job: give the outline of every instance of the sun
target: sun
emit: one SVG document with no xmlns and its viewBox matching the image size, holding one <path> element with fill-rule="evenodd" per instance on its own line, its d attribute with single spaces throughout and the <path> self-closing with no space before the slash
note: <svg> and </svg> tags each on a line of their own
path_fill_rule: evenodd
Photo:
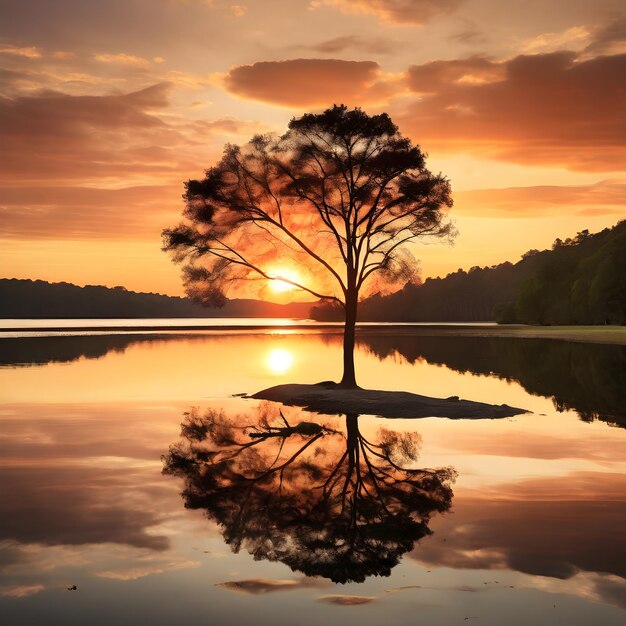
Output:
<svg viewBox="0 0 626 626">
<path fill-rule="evenodd" d="M 271 276 L 275 276 L 296 282 L 301 282 L 301 277 L 296 271 L 288 268 L 277 268 L 267 272 Z M 270 289 L 276 293 L 282 293 L 296 289 L 298 288 L 287 281 L 278 278 L 270 280 Z"/>
</svg>

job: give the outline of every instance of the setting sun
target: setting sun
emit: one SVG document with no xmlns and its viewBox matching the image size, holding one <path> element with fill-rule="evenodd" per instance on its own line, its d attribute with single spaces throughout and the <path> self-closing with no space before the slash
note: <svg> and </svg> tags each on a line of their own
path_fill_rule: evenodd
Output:
<svg viewBox="0 0 626 626">
<path fill-rule="evenodd" d="M 283 269 L 276 269 L 269 272 L 270 276 L 276 276 L 277 278 L 270 280 L 270 286 L 271 290 L 277 293 L 283 293 L 292 290 L 297 289 L 297 287 L 287 281 L 301 282 L 301 277 L 297 272 L 291 269 L 281 268 Z"/>
</svg>

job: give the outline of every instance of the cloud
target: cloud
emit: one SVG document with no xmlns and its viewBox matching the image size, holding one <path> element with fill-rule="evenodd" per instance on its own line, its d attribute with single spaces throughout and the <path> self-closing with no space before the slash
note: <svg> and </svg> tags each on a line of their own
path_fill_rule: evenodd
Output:
<svg viewBox="0 0 626 626">
<path fill-rule="evenodd" d="M 626 53 L 626 17 L 620 17 L 600 27 L 594 31 L 591 41 L 584 52 L 595 55 L 602 54 L 615 54 Z"/>
<path fill-rule="evenodd" d="M 405 586 L 401 586 L 393 588 L 389 588 L 384 590 L 385 593 L 389 593 L 391 594 L 406 591 L 418 589 L 423 589 L 424 587 L 420 585 L 403 585 Z"/>
<path fill-rule="evenodd" d="M 251 65 L 239 66 L 230 70 L 224 79 L 224 83 L 228 91 L 242 98 L 288 107 L 329 106 L 335 103 L 345 103 L 355 105 L 378 100 L 384 100 L 394 91 L 386 85 L 378 64 L 371 61 L 349 61 L 333 59 L 295 59 L 280 61 L 258 62 Z"/>
<path fill-rule="evenodd" d="M 128 171 L 129 161 L 136 167 L 137 148 L 144 143 L 149 132 L 153 141 L 164 140 L 169 127 L 153 113 L 168 106 L 169 84 L 158 84 L 129 94 L 93 96 L 74 96 L 50 90 L 39 94 L 0 99 L 0 140 L 3 144 L 5 157 L 10 154 L 3 166 L 5 178 L 15 180 L 16 175 L 28 173 L 37 180 L 61 170 L 76 172 L 76 177 L 84 182 L 104 171 Z M 150 163 L 144 160 L 144 165 L 150 168 Z"/>
<path fill-rule="evenodd" d="M 38 584 L 28 584 L 26 585 L 13 585 L 0 588 L 0 596 L 12 598 L 21 598 L 36 594 L 44 590 L 45 589 L 44 585 Z"/>
<path fill-rule="evenodd" d="M 341 595 L 328 595 L 317 598 L 318 602 L 343 606 L 357 606 L 371 603 L 377 600 L 377 598 L 372 596 Z"/>
<path fill-rule="evenodd" d="M 467 27 L 451 35 L 450 39 L 461 44 L 469 45 L 484 44 L 488 39 L 484 33 L 472 26 L 467 26 Z"/>
<path fill-rule="evenodd" d="M 46 589 L 65 593 L 66 588 L 75 581 L 94 576 L 119 581 L 134 580 L 143 577 L 199 567 L 200 563 L 188 560 L 178 554 L 161 555 L 147 554 L 145 550 L 126 546 L 117 546 L 113 544 L 92 544 L 81 546 L 50 546 L 38 544 L 19 545 L 0 542 L 0 596 L 16 598 L 34 594 Z M 82 588 L 79 581 L 78 588 Z"/>
<path fill-rule="evenodd" d="M 258 578 L 238 581 L 228 581 L 216 584 L 216 586 L 235 592 L 253 595 L 262 595 L 275 592 L 298 590 L 299 589 L 326 586 L 328 585 L 324 581 L 314 578 L 288 579 L 277 579 Z"/>
<path fill-rule="evenodd" d="M 519 216 L 523 213 L 523 217 L 544 217 L 558 215 L 569 216 L 573 214 L 588 214 L 590 210 L 597 214 L 610 215 L 614 214 L 618 216 L 623 214 L 623 208 L 626 203 L 626 181 L 614 180 L 605 180 L 591 185 L 569 186 L 536 186 L 494 189 L 483 189 L 455 192 L 455 212 L 463 213 L 474 216 L 493 217 L 508 217 Z"/>
<path fill-rule="evenodd" d="M 231 5 L 230 8 L 231 13 L 236 17 L 242 17 L 246 14 L 247 10 L 247 7 L 243 5 Z"/>
<path fill-rule="evenodd" d="M 11 45 L 0 45 L 0 54 L 5 54 L 19 57 L 23 57 L 29 59 L 37 59 L 42 56 L 42 52 L 40 48 L 34 46 L 26 47 L 22 47 Z"/>
<path fill-rule="evenodd" d="M 0 593 L 13 585 L 44 585 L 48 589 L 60 589 L 87 576 L 126 580 L 199 566 L 192 557 L 169 550 L 172 524 L 193 533 L 200 527 L 205 538 L 215 532 L 205 521 L 187 519 L 180 505 L 179 486 L 161 479 L 159 455 L 164 450 L 164 434 L 154 423 L 169 416 L 170 410 L 165 407 L 136 410 L 125 404 L 92 405 L 87 413 L 83 403 L 52 403 L 36 407 L 28 404 L 5 406 L 0 444 L 0 457 L 11 460 L 0 472 Z M 133 434 L 128 431 L 131 421 Z"/>
<path fill-rule="evenodd" d="M 95 54 L 94 56 L 95 60 L 102 63 L 127 65 L 146 68 L 151 66 L 150 61 L 144 58 L 124 53 L 118 53 L 116 54 Z M 156 59 L 161 57 L 155 57 Z"/>
<path fill-rule="evenodd" d="M 323 41 L 317 44 L 310 46 L 310 49 L 322 53 L 334 54 L 342 52 L 349 49 L 358 50 L 369 53 L 378 54 L 387 54 L 398 48 L 398 42 L 382 38 L 362 37 L 351 35 L 346 36 L 342 36 Z"/>
<path fill-rule="evenodd" d="M 434 525 L 434 535 L 411 554 L 419 561 L 433 565 L 461 569 L 510 569 L 533 575 L 564 579 L 572 578 L 580 571 L 612 575 L 626 580 L 626 554 L 624 544 L 620 541 L 621 521 L 626 513 L 626 502 L 622 499 L 625 477 L 617 474 L 578 473 L 556 478 L 530 479 L 507 485 L 502 485 L 476 496 L 455 494 L 455 516 L 442 516 Z"/>
<path fill-rule="evenodd" d="M 0 188 L 0 225 L 5 239 L 56 239 L 60 237 L 78 239 L 100 239 L 114 238 L 119 240 L 153 238 L 158 235 L 163 224 L 175 217 L 177 208 L 181 207 L 180 198 L 182 184 L 134 186 L 118 189 L 56 186 L 49 184 L 35 186 L 27 195 L 20 186 Z"/>
<path fill-rule="evenodd" d="M 419 589 L 423 590 L 450 591 L 473 593 L 483 592 L 489 590 L 486 582 L 484 585 L 479 587 L 467 585 L 448 586 L 444 585 L 434 586 L 407 585 L 394 588 L 384 589 L 385 593 L 392 594 L 406 591 Z"/>
<path fill-rule="evenodd" d="M 608 603 L 626 610 L 626 585 L 625 581 L 615 577 L 598 577 L 594 582 L 592 589 L 591 597 Z"/>
<path fill-rule="evenodd" d="M 59 50 L 52 53 L 52 57 L 59 60 L 68 61 L 74 60 L 76 57 L 76 53 L 68 51 Z"/>
<path fill-rule="evenodd" d="M 421 25 L 439 15 L 450 13 L 462 4 L 463 0 L 314 0 L 310 3 L 312 8 L 318 8 L 324 6 L 338 8 L 342 13 L 365 14 L 374 15 L 384 22 L 403 25 Z"/>
<path fill-rule="evenodd" d="M 590 32 L 588 28 L 584 26 L 576 26 L 567 29 L 562 32 L 556 32 L 545 33 L 532 38 L 521 47 L 521 52 L 527 54 L 546 53 L 553 52 L 565 49 L 569 50 L 585 48 L 590 38 Z"/>
<path fill-rule="evenodd" d="M 138 558 L 134 559 L 133 565 L 124 564 L 117 568 L 97 571 L 93 575 L 103 578 L 126 581 L 129 580 L 134 580 L 148 576 L 161 574 L 167 572 L 196 568 L 201 566 L 200 562 L 174 558 L 165 559 L 155 558 L 151 555 L 149 556 L 143 555 Z"/>
<path fill-rule="evenodd" d="M 182 181 L 197 173 L 209 163 L 211 145 L 217 157 L 224 140 L 248 136 L 260 126 L 228 116 L 215 119 L 191 120 L 169 114 L 169 84 L 161 83 L 135 92 L 109 95 L 77 96 L 51 91 L 0 99 L 0 144 L 4 147 L 0 157 L 0 222 L 5 238 L 82 238 L 151 239 L 158 242 L 161 228 L 177 216 L 181 206 Z"/>
<path fill-rule="evenodd" d="M 161 208 L 157 208 L 158 195 L 144 181 L 158 179 L 161 187 L 179 180 L 185 163 L 190 167 L 189 143 L 182 130 L 163 122 L 156 113 L 168 105 L 168 85 L 160 84 L 133 93 L 101 96 L 75 96 L 54 92 L 0 99 L 0 142 L 4 147 L 1 162 L 0 219 L 3 223 L 3 230 L 13 236 L 48 236 L 97 234 L 98 230 L 124 232 L 126 226 L 131 231 L 141 230 L 143 219 L 153 211 L 162 213 L 167 193 L 161 196 Z M 133 201 L 138 211 L 129 210 L 128 200 Z M 99 185 L 113 189 L 93 189 Z M 127 189 L 114 189 L 122 185 Z"/>
<path fill-rule="evenodd" d="M 581 60 L 572 52 L 554 52 L 529 56 L 524 55 L 500 62 L 478 57 L 460 60 L 441 61 L 411 66 L 409 70 L 409 88 L 422 96 L 397 117 L 401 127 L 429 150 L 460 152 L 467 151 L 487 157 L 529 165 L 548 165 L 586 171 L 618 171 L 626 168 L 626 126 L 623 122 L 623 112 L 626 108 L 626 91 L 623 86 L 626 73 L 626 54 Z"/>
<path fill-rule="evenodd" d="M 450 447 L 468 455 L 484 455 L 505 456 L 513 458 L 554 460 L 577 459 L 602 463 L 610 463 L 617 456 L 626 454 L 626 442 L 617 448 L 611 433 L 604 436 L 597 435 L 593 440 L 582 440 L 578 437 L 558 436 L 547 436 L 543 433 L 525 433 L 524 442 L 520 444 L 520 433 L 516 431 L 507 431 L 499 434 L 495 434 L 488 439 L 476 433 L 472 434 L 468 433 L 450 443 Z M 539 490 L 539 485 L 534 488 Z"/>
<path fill-rule="evenodd" d="M 149 529 L 160 523 L 162 515 L 155 511 L 144 510 L 139 506 L 125 505 L 120 502 L 113 504 L 110 496 L 116 493 L 116 486 L 120 489 L 120 472 L 115 470 L 76 468 L 49 468 L 18 467 L 1 469 L 2 497 L 0 504 L 0 540 L 7 539 L 24 543 L 35 543 L 47 545 L 79 545 L 93 543 L 115 543 L 158 551 L 165 551 L 170 545 L 168 537 L 150 534 Z M 105 480 L 110 487 L 104 494 L 99 486 Z"/>
<path fill-rule="evenodd" d="M 467 59 L 444 61 L 435 61 L 421 65 L 412 65 L 409 70 L 409 87 L 413 92 L 421 94 L 436 94 L 452 86 L 471 86 L 497 82 L 505 77 L 506 70 L 505 66 L 480 57 L 472 57 Z"/>
</svg>

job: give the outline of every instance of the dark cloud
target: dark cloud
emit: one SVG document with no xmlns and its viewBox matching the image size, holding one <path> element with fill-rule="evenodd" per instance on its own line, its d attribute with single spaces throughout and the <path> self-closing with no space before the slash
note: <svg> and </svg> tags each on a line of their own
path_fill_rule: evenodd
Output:
<svg viewBox="0 0 626 626">
<path fill-rule="evenodd" d="M 327 40 L 311 46 L 310 49 L 321 53 L 333 54 L 343 52 L 347 50 L 357 50 L 374 54 L 388 54 L 397 48 L 399 44 L 395 41 L 379 38 L 368 38 L 351 35 L 349 36 L 342 36 Z"/>
<path fill-rule="evenodd" d="M 463 497 L 462 493 L 455 496 L 455 516 L 443 516 L 433 525 L 435 533 L 429 542 L 425 542 L 411 555 L 421 562 L 438 566 L 468 569 L 510 569 L 533 575 L 567 579 L 581 571 L 613 575 L 626 580 L 626 547 L 620 535 L 626 510 L 626 502 L 622 497 L 625 481 L 624 476 L 589 473 L 551 479 L 533 479 L 502 487 L 496 492 L 477 498 Z"/>
<path fill-rule="evenodd" d="M 626 610 L 626 581 L 607 578 L 603 578 L 595 581 L 594 592 L 601 598 L 608 603 Z"/>
<path fill-rule="evenodd" d="M 5 468 L 0 471 L 0 538 L 26 543 L 35 543 L 49 545 L 78 545 L 92 543 L 115 543 L 161 551 L 169 548 L 169 538 L 151 534 L 147 530 L 162 520 L 158 513 L 129 505 L 124 506 L 116 496 L 116 485 L 120 486 L 120 473 L 115 471 L 95 470 L 71 468 L 32 468 L 20 467 L 16 469 Z"/>
<path fill-rule="evenodd" d="M 449 13 L 462 4 L 463 0 L 314 0 L 313 6 L 320 6 L 325 5 L 339 8 L 342 12 L 372 14 L 384 21 L 398 24 L 421 25 L 439 15 Z"/>
<path fill-rule="evenodd" d="M 435 61 L 420 65 L 414 65 L 409 68 L 409 86 L 412 91 L 422 94 L 437 94 L 456 85 L 471 85 L 496 82 L 505 77 L 506 69 L 504 65 L 481 57 L 471 57 L 466 59 L 443 61 Z"/>
<path fill-rule="evenodd" d="M 468 151 L 490 157 L 530 165 L 556 165 L 578 170 L 613 171 L 626 168 L 626 126 L 623 122 L 623 112 L 626 108 L 626 54 L 581 60 L 571 51 L 528 56 L 519 56 L 500 63 L 477 57 L 462 60 L 440 61 L 409 67 L 409 88 L 424 96 L 398 118 L 401 126 L 430 150 Z"/>
<path fill-rule="evenodd" d="M 597 29 L 593 34 L 591 43 L 587 47 L 585 52 L 592 54 L 611 54 L 621 47 L 623 52 L 626 42 L 626 17 L 620 17 Z"/>
<path fill-rule="evenodd" d="M 158 459 L 163 444 L 152 436 L 151 421 L 140 411 L 92 407 L 87 418 L 84 406 L 80 404 L 43 404 L 34 411 L 30 405 L 18 405 L 5 410 L 0 456 L 12 460 L 12 465 L 0 468 L 0 544 L 5 540 L 22 544 L 65 545 L 74 546 L 99 543 L 113 543 L 161 552 L 169 546 L 169 539 L 155 532 L 155 527 L 169 516 L 178 499 L 176 487 L 153 479 L 159 474 L 148 463 Z M 139 434 L 135 439 L 123 435 L 130 419 Z M 136 460 L 116 465 L 106 461 L 114 456 Z"/>
<path fill-rule="evenodd" d="M 464 44 L 470 45 L 477 44 L 482 44 L 486 42 L 487 38 L 484 33 L 476 29 L 472 28 L 467 28 L 454 34 L 449 38 L 452 40 Z"/>
<path fill-rule="evenodd" d="M 292 60 L 261 62 L 233 68 L 226 76 L 225 85 L 230 92 L 244 98 L 285 106 L 301 107 L 306 106 L 329 105 L 342 102 L 357 104 L 370 95 L 372 86 L 379 77 L 380 69 L 377 63 L 370 61 L 350 61 L 331 59 L 296 59 Z"/>
</svg>

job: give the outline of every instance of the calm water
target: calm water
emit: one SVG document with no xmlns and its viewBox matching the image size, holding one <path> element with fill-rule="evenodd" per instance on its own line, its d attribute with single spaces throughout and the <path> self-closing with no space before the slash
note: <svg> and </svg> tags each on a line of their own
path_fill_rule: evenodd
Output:
<svg viewBox="0 0 626 626">
<path fill-rule="evenodd" d="M 266 332 L 160 333 L 13 337 L 0 338 L 0 615 L 6 624 L 353 624 L 377 626 L 383 624 L 624 624 L 626 601 L 626 347 L 498 338 L 414 336 L 361 330 L 357 356 L 359 383 L 364 386 L 525 407 L 531 413 L 501 420 L 387 420 L 370 416 L 318 416 L 287 408 L 279 417 L 279 407 L 232 396 L 285 382 L 313 382 L 340 377 L 341 345 L 337 332 L 274 329 Z"/>
</svg>

